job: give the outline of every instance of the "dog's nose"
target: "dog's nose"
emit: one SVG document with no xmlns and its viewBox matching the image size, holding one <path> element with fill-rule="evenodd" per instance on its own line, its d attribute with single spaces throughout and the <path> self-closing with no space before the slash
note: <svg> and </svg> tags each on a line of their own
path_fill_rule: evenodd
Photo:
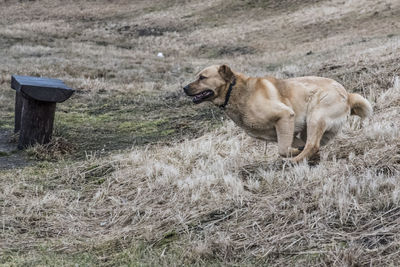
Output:
<svg viewBox="0 0 400 267">
<path fill-rule="evenodd" d="M 189 89 L 189 85 L 185 85 L 187 86 L 183 87 L 184 92 L 187 94 Z"/>
</svg>

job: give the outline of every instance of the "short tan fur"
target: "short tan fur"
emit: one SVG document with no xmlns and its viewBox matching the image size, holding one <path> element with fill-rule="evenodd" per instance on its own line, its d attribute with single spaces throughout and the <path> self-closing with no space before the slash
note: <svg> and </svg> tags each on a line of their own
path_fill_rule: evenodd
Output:
<svg viewBox="0 0 400 267">
<path fill-rule="evenodd" d="M 349 114 L 364 118 L 372 115 L 372 108 L 369 102 L 359 94 L 348 93 L 340 83 L 328 78 L 310 76 L 285 79 L 279 79 L 272 77 L 251 77 L 233 71 L 226 65 L 214 65 L 204 69 L 197 75 L 196 80 L 184 87 L 186 94 L 194 97 L 194 102 L 199 103 L 205 101 L 210 101 L 220 107 L 225 101 L 230 84 L 234 83 L 228 104 L 225 109 L 226 114 L 239 126 L 245 130 L 250 136 L 267 141 L 277 141 L 279 154 L 284 157 L 293 157 L 292 162 L 299 162 L 310 157 L 318 151 L 320 147 L 332 139 L 339 131 Z"/>
</svg>

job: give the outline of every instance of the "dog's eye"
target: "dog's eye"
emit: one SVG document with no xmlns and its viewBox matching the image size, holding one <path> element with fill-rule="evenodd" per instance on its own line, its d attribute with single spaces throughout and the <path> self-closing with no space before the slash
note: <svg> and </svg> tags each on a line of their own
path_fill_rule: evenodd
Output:
<svg viewBox="0 0 400 267">
<path fill-rule="evenodd" d="M 202 80 L 206 78 L 205 76 L 200 75 L 199 78 L 199 80 Z"/>
</svg>

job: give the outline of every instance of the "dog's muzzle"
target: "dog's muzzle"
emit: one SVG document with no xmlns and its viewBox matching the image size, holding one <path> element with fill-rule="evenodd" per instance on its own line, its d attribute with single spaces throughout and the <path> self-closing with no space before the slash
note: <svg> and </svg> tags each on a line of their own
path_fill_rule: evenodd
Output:
<svg viewBox="0 0 400 267">
<path fill-rule="evenodd" d="M 188 95 L 190 94 L 188 94 L 189 86 L 190 85 L 185 85 L 187 86 L 183 87 L 184 92 Z"/>
<path fill-rule="evenodd" d="M 209 98 L 213 96 L 214 94 L 215 93 L 211 90 L 206 90 L 197 94 L 192 94 L 190 91 L 190 86 L 188 85 L 184 87 L 183 88 L 183 89 L 187 96 L 193 97 L 192 100 L 195 104 L 196 104 L 200 103 Z"/>
</svg>

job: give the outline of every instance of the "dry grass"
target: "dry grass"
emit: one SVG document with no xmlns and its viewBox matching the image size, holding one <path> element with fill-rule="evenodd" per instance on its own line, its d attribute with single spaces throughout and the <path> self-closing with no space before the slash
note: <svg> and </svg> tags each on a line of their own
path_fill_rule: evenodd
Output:
<svg viewBox="0 0 400 267">
<path fill-rule="evenodd" d="M 75 149 L 71 143 L 64 139 L 59 137 L 54 137 L 49 143 L 42 145 L 37 144 L 31 147 L 26 150 L 27 154 L 33 159 L 37 160 L 54 161 L 62 160 L 73 152 Z"/>
<path fill-rule="evenodd" d="M 48 147 L 35 147 L 29 151 L 41 159 L 32 166 L 16 169 L 0 170 L 1 227 L 0 232 L 0 263 L 8 265 L 219 265 L 332 265 L 341 266 L 364 265 L 397 265 L 400 260 L 400 179 L 400 86 L 397 56 L 400 51 L 399 21 L 400 5 L 397 1 L 263 1 L 157 1 L 79 2 L 72 4 L 49 0 L 23 2 L 9 1 L 1 2 L 0 19 L 0 131 L 9 130 L 12 116 L 12 93 L 9 87 L 11 73 L 59 77 L 78 90 L 74 98 L 58 107 L 56 131 L 56 142 Z M 264 143 L 249 137 L 209 105 L 194 106 L 177 93 L 182 83 L 192 78 L 194 72 L 205 66 L 222 62 L 251 75 L 271 74 L 280 77 L 315 75 L 335 78 L 351 91 L 360 92 L 372 101 L 375 113 L 372 118 L 363 122 L 354 117 L 333 142 L 321 150 L 319 164 L 311 166 L 305 163 L 293 166 L 277 157 L 277 145 L 269 144 L 265 154 Z M 151 134 L 164 131 L 169 138 L 155 137 L 150 144 L 132 147 L 135 139 L 123 140 L 124 132 Z M 124 150 L 104 152 L 101 148 L 107 135 Z M 168 135 L 166 124 L 175 129 L 184 128 L 189 121 L 194 121 L 187 134 Z M 69 158 L 62 154 L 71 148 L 66 141 L 86 159 Z M 90 149 L 79 140 L 95 139 L 99 145 Z M 166 58 L 157 58 L 157 52 L 163 52 Z M 216 122 L 212 128 L 205 121 Z M 79 136 L 67 135 L 68 130 Z"/>
</svg>

